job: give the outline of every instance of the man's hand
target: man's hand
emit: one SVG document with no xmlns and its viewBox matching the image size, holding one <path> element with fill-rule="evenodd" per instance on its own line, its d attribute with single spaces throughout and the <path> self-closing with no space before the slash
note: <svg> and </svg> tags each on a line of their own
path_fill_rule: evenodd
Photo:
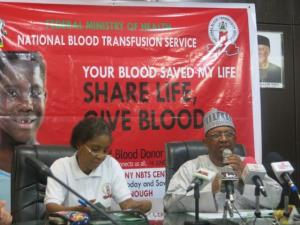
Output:
<svg viewBox="0 0 300 225">
<path fill-rule="evenodd" d="M 233 170 L 237 173 L 237 174 L 240 179 L 243 170 L 245 166 L 243 162 L 240 157 L 234 154 L 230 155 L 232 156 L 227 157 L 226 164 L 231 166 Z"/>
<path fill-rule="evenodd" d="M 12 217 L 5 209 L 5 203 L 2 201 L 0 201 L 0 225 L 10 225 L 12 222 Z"/>
<path fill-rule="evenodd" d="M 147 200 L 134 200 L 131 198 L 128 199 L 120 203 L 119 204 L 121 209 L 124 210 L 128 210 L 130 209 L 137 210 L 143 213 L 146 213 L 150 211 L 152 207 L 152 205 L 151 201 Z"/>
<path fill-rule="evenodd" d="M 221 177 L 221 175 L 219 174 L 217 174 L 212 183 L 212 190 L 213 194 L 215 194 L 220 191 L 222 182 Z"/>
</svg>

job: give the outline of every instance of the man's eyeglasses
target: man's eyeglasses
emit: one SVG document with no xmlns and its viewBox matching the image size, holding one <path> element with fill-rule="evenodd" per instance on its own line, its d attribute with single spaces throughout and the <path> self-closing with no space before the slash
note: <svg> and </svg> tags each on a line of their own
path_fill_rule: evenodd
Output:
<svg viewBox="0 0 300 225">
<path fill-rule="evenodd" d="M 100 153 L 104 155 L 107 155 L 109 151 L 109 149 L 107 148 L 105 149 L 93 150 L 86 145 L 84 145 L 85 147 L 92 156 L 95 157 L 99 155 Z"/>
<path fill-rule="evenodd" d="M 223 131 L 225 132 L 221 132 L 213 133 L 209 135 L 208 134 L 208 138 L 209 138 L 213 140 L 219 140 L 224 134 L 225 138 L 229 138 L 228 139 L 235 137 L 235 132 L 233 131 Z"/>
</svg>

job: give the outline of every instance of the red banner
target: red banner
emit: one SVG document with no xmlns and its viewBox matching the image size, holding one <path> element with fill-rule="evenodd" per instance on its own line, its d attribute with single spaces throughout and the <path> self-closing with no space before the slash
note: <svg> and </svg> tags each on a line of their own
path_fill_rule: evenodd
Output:
<svg viewBox="0 0 300 225">
<path fill-rule="evenodd" d="M 254 155 L 255 150 L 253 106 L 254 102 L 252 78 L 252 69 L 250 34 L 250 23 L 255 24 L 255 21 L 249 21 L 251 11 L 248 6 L 221 8 L 225 5 L 186 5 L 189 7 L 166 7 L 158 5 L 123 6 L 113 5 L 100 6 L 17 3 L 1 3 L 1 14 L 3 51 L 40 51 L 46 62 L 46 86 L 47 92 L 45 117 L 38 133 L 38 141 L 42 144 L 68 144 L 73 125 L 87 114 L 91 113 L 105 118 L 113 127 L 113 143 L 111 147 L 112 154 L 127 171 L 126 175 L 133 191 L 143 189 L 148 191 L 136 196 L 145 197 L 154 196 L 161 199 L 164 191 L 164 170 L 165 164 L 164 143 L 171 141 L 203 139 L 203 115 L 213 107 L 230 113 L 235 123 L 237 132 L 237 142 L 245 145 L 249 155 Z M 148 184 L 136 184 L 140 178 L 148 178 Z M 149 191 L 152 188 L 161 194 L 154 194 Z"/>
</svg>

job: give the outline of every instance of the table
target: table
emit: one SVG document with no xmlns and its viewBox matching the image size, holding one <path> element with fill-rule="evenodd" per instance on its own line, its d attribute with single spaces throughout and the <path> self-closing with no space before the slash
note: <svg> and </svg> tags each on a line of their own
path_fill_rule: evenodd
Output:
<svg viewBox="0 0 300 225">
<path fill-rule="evenodd" d="M 185 213 L 170 213 L 165 215 L 163 219 L 164 220 L 157 220 L 149 221 L 150 225 L 184 225 L 185 221 L 194 222 L 195 218 L 193 215 Z M 209 223 L 212 225 L 237 225 L 241 224 L 241 220 L 237 218 L 232 219 L 228 220 L 225 221 L 219 218 L 217 219 L 209 219 Z M 258 218 L 255 223 L 255 225 L 272 225 L 273 221 L 274 220 L 270 217 L 266 218 Z M 31 221 L 25 222 L 15 223 L 12 225 L 47 225 L 47 221 L 38 220 L 36 221 Z M 254 217 L 250 218 L 247 218 L 247 223 L 245 224 L 249 224 L 253 225 Z M 130 224 L 135 225 L 138 223 L 134 222 L 127 222 L 123 224 L 129 225 Z M 109 223 L 102 223 L 105 224 L 113 224 L 108 222 Z"/>
<path fill-rule="evenodd" d="M 179 214 L 180 213 L 175 213 L 173 214 L 166 214 L 163 220 L 163 225 L 184 225 L 186 221 L 187 222 L 191 222 L 191 223 L 195 221 L 195 216 L 190 214 L 185 213 Z M 242 224 L 242 220 L 241 219 L 236 217 L 236 218 L 224 220 L 220 217 L 216 219 L 207 219 L 210 225 L 237 225 Z M 271 217 L 263 217 L 265 218 L 260 218 L 256 219 L 255 224 L 256 225 L 272 225 L 273 223 L 273 218 Z M 246 219 L 246 224 L 252 225 L 255 219 L 254 215 L 253 217 L 244 218 Z"/>
<path fill-rule="evenodd" d="M 29 221 L 25 222 L 13 223 L 13 225 L 48 225 L 48 222 L 43 220 L 38 220 L 34 221 Z M 163 221 L 149 221 L 150 223 L 150 225 L 163 225 Z M 129 223 L 127 221 L 126 225 L 133 224 L 131 225 L 136 225 L 136 223 L 135 222 Z M 101 223 L 104 225 L 110 225 L 113 223 Z"/>
</svg>

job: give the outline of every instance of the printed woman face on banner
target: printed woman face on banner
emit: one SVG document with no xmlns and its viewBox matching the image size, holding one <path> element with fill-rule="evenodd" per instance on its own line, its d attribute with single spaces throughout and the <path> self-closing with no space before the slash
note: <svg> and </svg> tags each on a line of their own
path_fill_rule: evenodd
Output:
<svg viewBox="0 0 300 225">
<path fill-rule="evenodd" d="M 40 126 L 43 119 L 45 108 L 45 100 L 46 96 L 45 87 L 45 64 L 40 54 L 36 52 L 1 52 L 0 57 L 0 126 L 2 139 L 1 142 L 5 141 L 3 137 L 5 137 L 12 143 L 18 144 L 25 143 L 36 143 L 36 137 L 37 131 Z"/>
</svg>

